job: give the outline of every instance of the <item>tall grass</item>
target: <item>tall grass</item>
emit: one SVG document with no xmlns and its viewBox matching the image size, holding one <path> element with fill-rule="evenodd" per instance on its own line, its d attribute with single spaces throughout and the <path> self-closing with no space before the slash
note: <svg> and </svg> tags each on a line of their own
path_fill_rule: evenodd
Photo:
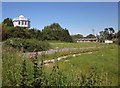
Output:
<svg viewBox="0 0 120 88">
<path fill-rule="evenodd" d="M 28 60 L 25 54 L 26 53 L 23 53 L 19 51 L 18 50 L 11 47 L 9 47 L 5 45 L 3 45 L 2 56 L 2 86 L 8 86 L 6 85 L 13 86 L 19 86 L 21 81 L 21 70 L 23 61 L 26 60 L 27 64 L 26 64 L 28 69 L 27 70 L 30 75 L 29 74 L 29 79 L 31 79 L 31 74 L 33 74 L 31 67 L 32 68 L 31 64 L 32 66 L 32 62 Z"/>
<path fill-rule="evenodd" d="M 109 72 L 106 70 L 105 69 L 101 70 L 97 64 L 106 64 L 106 62 L 114 64 L 107 67 L 110 67 L 116 65 L 117 65 L 116 62 L 118 60 L 113 60 L 115 59 L 110 57 L 109 58 L 109 53 L 107 50 L 108 48 L 114 58 L 116 55 L 112 52 L 117 52 L 114 46 L 107 47 L 104 49 L 103 48 L 94 54 L 86 56 L 84 54 L 81 58 L 77 57 L 70 57 L 66 59 L 70 60 L 70 63 L 64 63 L 64 60 L 61 61 L 50 65 L 49 66 L 45 66 L 43 63 L 43 59 L 41 55 L 41 57 L 36 56 L 33 61 L 29 60 L 26 56 L 25 53 L 23 53 L 11 47 L 3 46 L 3 53 L 2 51 L 3 58 L 2 56 L 3 62 L 3 70 L 2 72 L 3 76 L 2 85 L 5 86 L 20 86 L 22 82 L 20 81 L 26 80 L 25 84 L 28 86 L 34 87 L 39 86 L 39 87 L 42 86 L 109 86 L 113 85 L 113 79 L 109 76 L 115 76 L 108 73 L 111 72 L 113 72 L 113 70 L 115 70 L 114 73 L 112 74 L 116 73 L 116 69 L 109 69 Z M 103 55 L 101 54 L 105 55 L 105 58 L 101 58 L 99 55 Z M 39 66 L 39 59 L 41 59 L 42 62 Z M 95 58 L 95 54 L 97 57 L 99 56 L 99 59 Z M 44 55 L 42 56 L 45 58 L 46 58 Z M 84 73 L 84 70 L 88 70 L 86 71 Z M 24 76 L 26 72 L 26 74 L 28 75 Z M 86 66 L 83 64 L 87 64 Z M 58 54 L 54 55 L 57 56 L 57 55 Z M 101 59 L 101 63 L 100 60 L 100 58 Z M 92 63 L 91 64 L 91 65 L 88 64 Z M 81 65 L 81 69 L 80 66 L 80 64 Z M 78 62 L 81 62 L 81 64 L 80 63 Z M 86 68 L 83 67 L 85 66 Z M 26 77 L 25 79 L 23 78 Z M 104 50 L 104 52 L 102 51 Z M 52 57 L 51 59 L 53 59 Z M 94 59 L 95 61 L 94 63 Z M 97 63 L 96 61 L 98 61 Z M 109 49 L 110 48 L 112 49 Z M 24 74 L 21 74 L 22 73 Z"/>
</svg>

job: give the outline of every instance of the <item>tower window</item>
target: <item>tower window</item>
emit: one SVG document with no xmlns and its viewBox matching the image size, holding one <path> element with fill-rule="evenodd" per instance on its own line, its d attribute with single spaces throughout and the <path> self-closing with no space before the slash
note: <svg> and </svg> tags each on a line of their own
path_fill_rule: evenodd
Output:
<svg viewBox="0 0 120 88">
<path fill-rule="evenodd" d="M 24 21 L 22 21 L 22 26 L 24 23 Z"/>
<path fill-rule="evenodd" d="M 26 26 L 26 22 L 25 20 L 25 24 Z"/>
<path fill-rule="evenodd" d="M 18 21 L 18 25 L 20 25 L 20 21 Z"/>
</svg>

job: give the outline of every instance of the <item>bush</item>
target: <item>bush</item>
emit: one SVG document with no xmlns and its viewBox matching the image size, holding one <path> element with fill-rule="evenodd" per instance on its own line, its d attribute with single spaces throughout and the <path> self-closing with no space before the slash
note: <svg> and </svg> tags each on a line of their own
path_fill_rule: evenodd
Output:
<svg viewBox="0 0 120 88">
<path fill-rule="evenodd" d="M 26 50 L 27 51 L 31 51 L 29 52 L 34 51 L 39 51 L 48 50 L 50 46 L 47 42 L 40 41 L 33 39 L 26 39 L 16 38 L 12 38 L 7 40 L 6 39 L 5 44 L 11 46 L 15 48 L 21 49 L 22 48 Z"/>
</svg>

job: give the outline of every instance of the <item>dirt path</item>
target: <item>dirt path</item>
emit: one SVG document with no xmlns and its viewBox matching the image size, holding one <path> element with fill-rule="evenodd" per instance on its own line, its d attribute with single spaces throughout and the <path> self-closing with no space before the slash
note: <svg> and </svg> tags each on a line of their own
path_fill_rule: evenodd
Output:
<svg viewBox="0 0 120 88">
<path fill-rule="evenodd" d="M 88 47 L 76 48 L 67 48 L 55 49 L 51 49 L 46 51 L 42 51 L 38 52 L 38 55 L 47 54 L 52 54 L 58 52 L 68 51 L 80 49 L 81 50 L 88 49 L 101 48 L 99 47 L 93 46 L 95 47 Z M 30 52 L 26 53 L 27 55 L 34 54 L 36 53 L 34 52 Z"/>
<path fill-rule="evenodd" d="M 55 49 L 51 49 L 46 51 L 42 51 L 38 52 L 38 55 L 47 54 L 52 54 L 58 52 L 69 51 L 76 50 L 80 49 L 78 50 L 91 49 L 97 48 L 101 48 L 103 47 L 99 47 L 93 46 L 95 47 L 89 47 L 75 48 L 69 48 Z M 91 52 L 82 53 L 76 54 L 72 54 L 64 56 L 59 57 L 55 59 L 49 60 L 45 60 L 43 63 L 46 65 L 50 65 L 48 64 L 53 63 L 60 60 L 68 57 L 73 56 L 73 57 L 78 56 L 82 54 L 90 54 L 94 52 L 89 51 Z M 29 52 L 25 54 L 29 57 L 31 54 L 34 58 L 34 55 L 37 53 L 35 52 Z M 41 63 L 40 61 L 39 65 Z"/>
<path fill-rule="evenodd" d="M 47 60 L 43 61 L 44 66 L 45 65 L 48 65 L 52 63 L 54 63 L 61 60 L 61 59 L 65 59 L 65 58 L 73 56 L 74 57 L 79 56 L 85 54 L 90 54 L 94 53 L 90 51 L 90 52 L 81 53 L 69 55 L 59 57 L 55 59 L 49 60 Z M 65 60 L 65 62 L 68 62 L 70 60 Z M 41 63 L 40 61 L 39 65 Z M 96 52 L 95 50 L 94 52 Z"/>
</svg>

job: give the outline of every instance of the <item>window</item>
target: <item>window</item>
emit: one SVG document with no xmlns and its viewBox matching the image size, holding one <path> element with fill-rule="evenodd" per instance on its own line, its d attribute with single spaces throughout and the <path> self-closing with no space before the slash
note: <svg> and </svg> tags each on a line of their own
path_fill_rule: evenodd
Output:
<svg viewBox="0 0 120 88">
<path fill-rule="evenodd" d="M 18 25 L 20 25 L 20 21 L 18 21 Z"/>
<path fill-rule="evenodd" d="M 22 21 L 22 25 L 24 25 L 24 21 Z"/>
<path fill-rule="evenodd" d="M 26 22 L 25 20 L 25 24 L 26 26 Z"/>
</svg>

